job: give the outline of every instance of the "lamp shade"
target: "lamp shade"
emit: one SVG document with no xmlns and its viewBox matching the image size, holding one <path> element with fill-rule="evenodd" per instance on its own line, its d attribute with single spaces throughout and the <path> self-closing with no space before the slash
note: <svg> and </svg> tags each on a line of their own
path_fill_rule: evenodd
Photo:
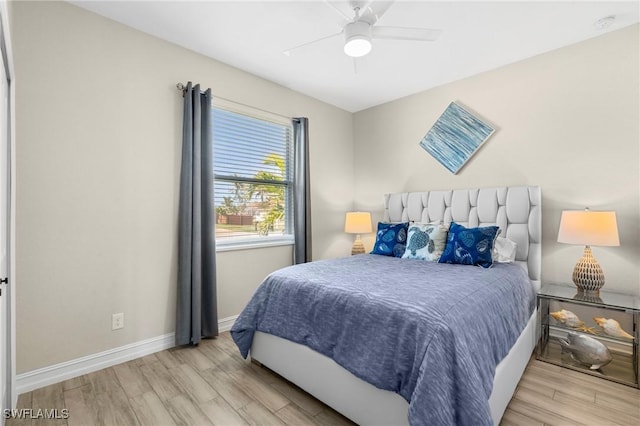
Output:
<svg viewBox="0 0 640 426">
<path fill-rule="evenodd" d="M 583 211 L 563 211 L 561 218 L 558 235 L 558 242 L 570 244 L 596 246 L 620 246 L 619 238 L 615 211 L 593 211 L 585 210 Z"/>
<path fill-rule="evenodd" d="M 344 229 L 346 233 L 359 234 L 369 233 L 372 232 L 371 216 L 369 212 L 347 212 L 345 220 L 345 227 Z"/>
</svg>

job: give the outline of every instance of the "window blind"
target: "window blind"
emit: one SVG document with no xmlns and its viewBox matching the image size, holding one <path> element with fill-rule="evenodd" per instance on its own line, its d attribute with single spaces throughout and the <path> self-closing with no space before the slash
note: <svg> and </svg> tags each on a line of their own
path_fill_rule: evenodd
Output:
<svg viewBox="0 0 640 426">
<path fill-rule="evenodd" d="M 217 219 L 216 238 L 225 239 L 236 237 L 245 237 L 290 234 L 292 177 L 292 134 L 291 125 L 286 125 L 215 107 L 212 110 L 212 129 L 214 152 L 214 182 L 215 202 Z"/>
</svg>

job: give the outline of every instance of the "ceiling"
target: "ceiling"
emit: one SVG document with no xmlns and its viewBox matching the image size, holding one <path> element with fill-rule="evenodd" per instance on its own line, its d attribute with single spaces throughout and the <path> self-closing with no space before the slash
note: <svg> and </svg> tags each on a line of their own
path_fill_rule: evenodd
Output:
<svg viewBox="0 0 640 426">
<path fill-rule="evenodd" d="M 423 27 L 443 30 L 437 41 L 429 42 L 386 40 L 373 40 L 373 51 L 365 57 L 354 60 L 343 53 L 344 37 L 338 36 L 308 46 L 287 57 L 283 51 L 318 38 L 340 32 L 343 19 L 335 8 L 350 16 L 354 15 L 349 2 L 301 1 L 71 1 L 76 5 L 147 33 L 197 52 L 346 110 L 354 112 L 467 77 L 634 24 L 639 22 L 639 1 L 573 1 L 569 2 L 513 1 L 486 2 L 482 1 L 396 1 L 377 23 L 386 26 Z M 593 23 L 606 16 L 616 16 L 613 25 L 600 29 Z M 360 1 L 361 6 L 369 1 Z"/>
</svg>

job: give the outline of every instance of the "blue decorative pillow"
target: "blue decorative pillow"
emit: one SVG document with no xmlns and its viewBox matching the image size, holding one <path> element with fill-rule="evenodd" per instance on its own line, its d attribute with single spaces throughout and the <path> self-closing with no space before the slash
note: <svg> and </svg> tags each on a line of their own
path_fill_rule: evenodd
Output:
<svg viewBox="0 0 640 426">
<path fill-rule="evenodd" d="M 439 263 L 447 263 L 471 265 L 478 265 L 488 269 L 493 263 L 492 254 L 493 244 L 499 230 L 499 226 L 492 226 L 473 228 L 468 228 L 451 221 L 446 246 L 439 260 Z"/>
<path fill-rule="evenodd" d="M 379 222 L 376 235 L 376 240 L 371 254 L 375 254 L 382 255 L 400 257 L 404 254 L 406 246 L 408 223 L 385 223 Z"/>
</svg>

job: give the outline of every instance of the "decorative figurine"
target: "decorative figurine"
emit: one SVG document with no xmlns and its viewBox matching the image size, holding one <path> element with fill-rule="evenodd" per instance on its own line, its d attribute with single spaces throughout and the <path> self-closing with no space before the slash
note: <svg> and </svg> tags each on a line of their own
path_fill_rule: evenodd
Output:
<svg viewBox="0 0 640 426">
<path fill-rule="evenodd" d="M 597 370 L 611 362 L 612 358 L 610 351 L 604 344 L 595 339 L 585 335 L 569 332 L 566 340 L 558 338 L 558 340 L 563 349 L 569 351 L 573 359 L 578 362 L 587 366 L 593 370 Z"/>
<path fill-rule="evenodd" d="M 608 319 L 600 317 L 593 317 L 594 321 L 602 328 L 605 334 L 616 337 L 621 337 L 629 339 L 633 339 L 632 335 L 623 330 L 618 321 L 612 319 Z"/>
<path fill-rule="evenodd" d="M 592 334 L 596 334 L 593 327 L 586 327 L 583 321 L 581 321 L 579 317 L 572 312 L 567 310 L 562 309 L 562 310 L 555 312 L 549 313 L 553 318 L 563 324 L 576 329 L 580 331 L 587 332 Z"/>
</svg>

